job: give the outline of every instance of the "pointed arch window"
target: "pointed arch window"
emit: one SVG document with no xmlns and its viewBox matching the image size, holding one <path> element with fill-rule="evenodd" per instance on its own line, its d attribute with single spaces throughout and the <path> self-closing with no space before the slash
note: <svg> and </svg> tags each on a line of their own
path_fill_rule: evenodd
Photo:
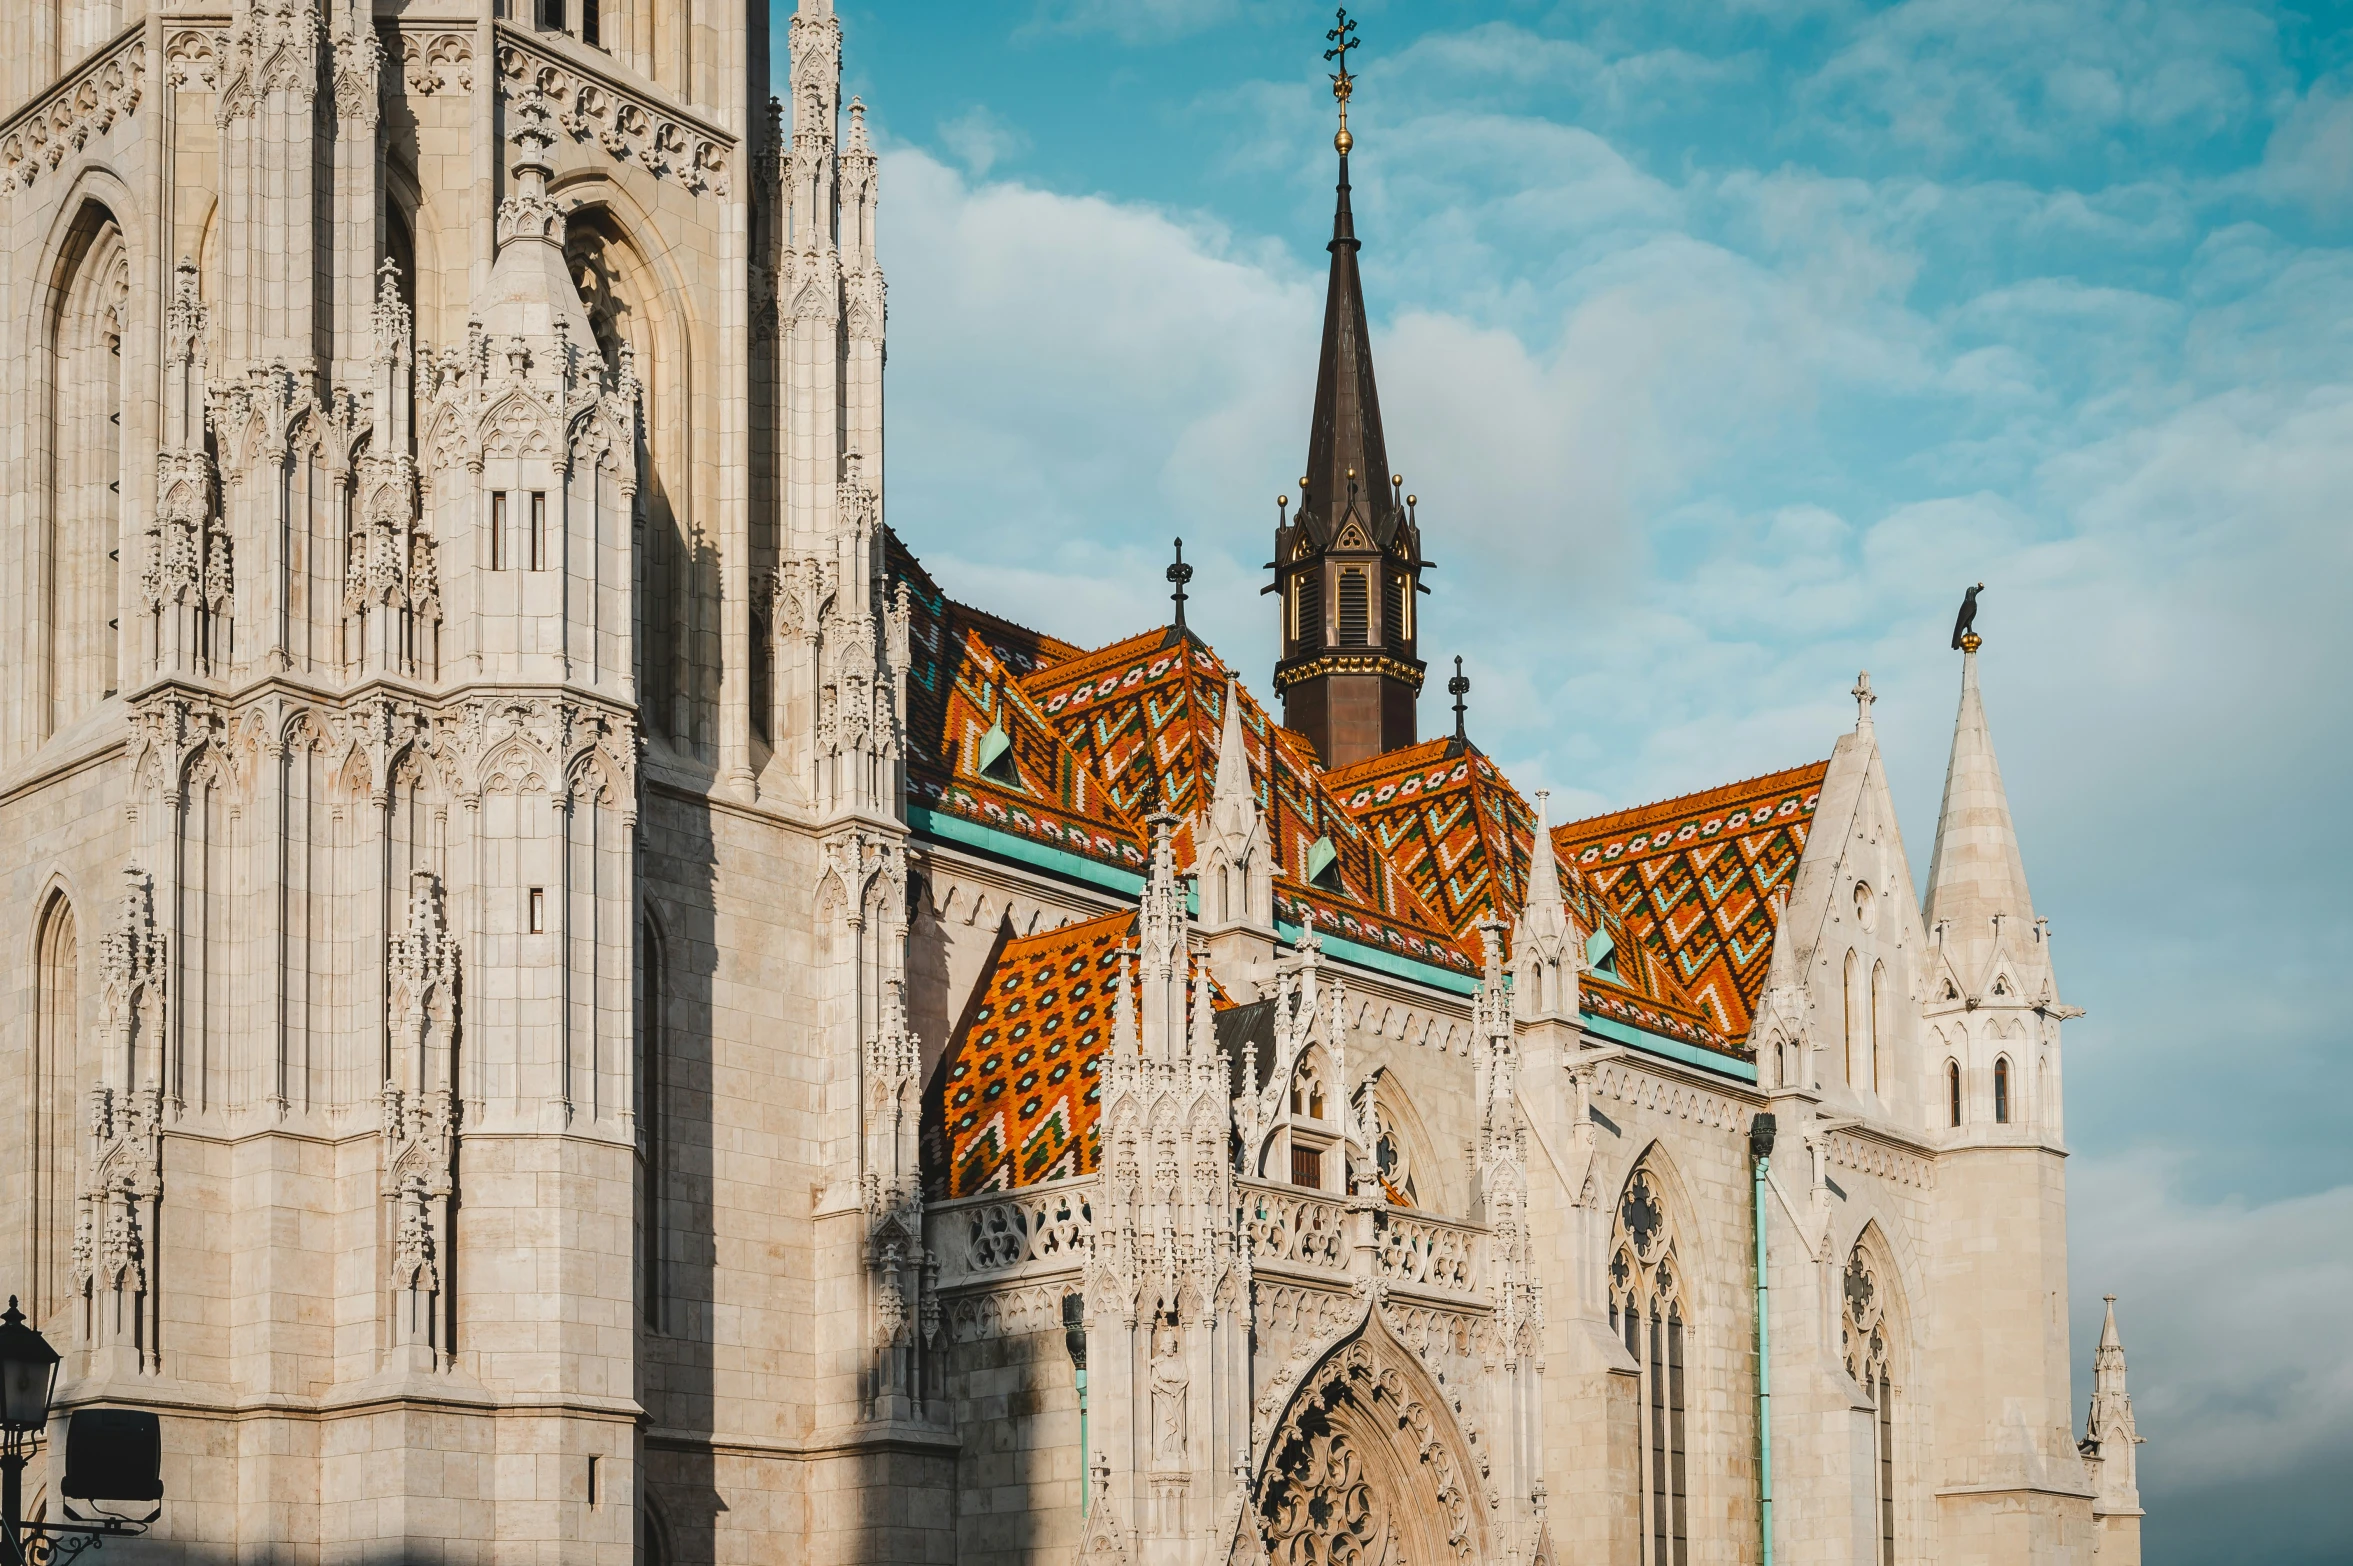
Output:
<svg viewBox="0 0 2353 1566">
<path fill-rule="evenodd" d="M 1688 1317 L 1680 1264 L 1659 1183 L 1646 1162 L 1637 1166 L 1622 1192 L 1614 1222 L 1609 1277 L 1610 1321 L 1638 1366 L 1635 1497 L 1644 1566 L 1685 1566 L 1689 1558 L 1687 1420 L 1685 1362 Z"/>
<path fill-rule="evenodd" d="M 1295 644 L 1302 649 L 1320 648 L 1323 642 L 1323 610 L 1322 577 L 1313 570 L 1299 573 L 1293 577 L 1293 633 Z"/>
<path fill-rule="evenodd" d="M 1858 1050 L 1867 1034 L 1867 1022 L 1860 1017 L 1861 1010 L 1866 1003 L 1860 980 L 1859 959 L 1851 948 L 1845 956 L 1843 967 L 1844 1077 L 1850 1087 L 1863 1086 L 1865 1072 L 1858 1069 Z"/>
<path fill-rule="evenodd" d="M 1868 996 L 1869 1016 L 1869 1032 L 1872 1053 L 1871 1072 L 1871 1087 L 1875 1093 L 1885 1094 L 1891 1089 L 1893 1076 L 1890 1055 L 1889 1027 L 1885 1001 L 1885 969 L 1883 963 L 1874 962 L 1871 973 Z"/>
<path fill-rule="evenodd" d="M 35 1030 L 29 1101 L 32 1118 L 33 1177 L 28 1307 L 32 1321 L 42 1323 L 66 1301 L 70 1286 L 68 1265 L 76 1226 L 76 1152 L 81 1033 L 78 936 L 71 907 L 61 892 L 45 908 L 37 941 Z"/>
<path fill-rule="evenodd" d="M 2009 1124 L 2011 1119 L 2011 1065 L 2007 1055 L 1997 1058 L 1994 1071 L 1994 1117 L 1997 1124 Z"/>
<path fill-rule="evenodd" d="M 1871 1403 L 1874 1454 L 1869 1476 L 1879 1536 L 1880 1566 L 1893 1566 L 1895 1559 L 1895 1477 L 1893 1416 L 1896 1392 L 1892 1378 L 1892 1330 L 1888 1320 L 1886 1292 L 1877 1265 L 1860 1240 L 1850 1254 L 1844 1281 L 1840 1346 L 1848 1369 Z"/>
<path fill-rule="evenodd" d="M 1959 1127 L 1963 1122 L 1963 1101 L 1961 1068 L 1956 1060 L 1948 1059 L 1946 1070 L 1950 1126 Z"/>
</svg>

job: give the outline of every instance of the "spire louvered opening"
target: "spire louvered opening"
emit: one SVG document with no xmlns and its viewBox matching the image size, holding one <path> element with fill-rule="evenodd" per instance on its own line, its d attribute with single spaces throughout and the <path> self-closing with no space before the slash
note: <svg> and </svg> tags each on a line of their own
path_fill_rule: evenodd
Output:
<svg viewBox="0 0 2353 1566">
<path fill-rule="evenodd" d="M 1306 572 L 1294 577 L 1294 623 L 1293 628 L 1295 643 L 1304 650 L 1322 646 L 1324 636 L 1322 582 L 1321 576 L 1314 572 Z"/>
<path fill-rule="evenodd" d="M 1359 568 L 1347 568 L 1341 574 L 1339 588 L 1339 617 L 1340 643 L 1345 646 L 1360 647 L 1368 644 L 1369 630 L 1369 593 L 1365 572 Z"/>
<path fill-rule="evenodd" d="M 1411 638 L 1408 610 L 1410 595 L 1407 579 L 1402 573 L 1386 572 L 1384 578 L 1384 624 L 1385 640 L 1393 647 L 1403 648 Z"/>
</svg>

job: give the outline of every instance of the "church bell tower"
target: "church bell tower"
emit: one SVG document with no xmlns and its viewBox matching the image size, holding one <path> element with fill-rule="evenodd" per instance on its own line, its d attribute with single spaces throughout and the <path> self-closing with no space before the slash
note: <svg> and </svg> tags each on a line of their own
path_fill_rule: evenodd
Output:
<svg viewBox="0 0 2353 1566">
<path fill-rule="evenodd" d="M 1345 60 L 1355 38 L 1337 37 L 1333 90 L 1340 107 L 1338 183 L 1328 290 L 1308 457 L 1295 513 L 1286 510 L 1277 528 L 1274 564 L 1282 618 L 1282 656 L 1273 675 L 1287 726 L 1309 737 L 1325 767 L 1343 766 L 1411 745 L 1416 740 L 1416 705 L 1424 674 L 1417 641 L 1421 558 L 1412 501 L 1387 465 L 1349 198 L 1347 106 L 1353 83 Z"/>
</svg>

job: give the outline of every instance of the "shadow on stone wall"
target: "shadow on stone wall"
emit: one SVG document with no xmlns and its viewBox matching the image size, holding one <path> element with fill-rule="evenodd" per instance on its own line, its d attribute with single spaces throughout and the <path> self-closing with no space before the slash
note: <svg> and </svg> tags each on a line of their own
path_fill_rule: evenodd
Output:
<svg viewBox="0 0 2353 1566">
<path fill-rule="evenodd" d="M 640 1561 L 705 1562 L 716 1560 L 719 1520 L 724 1510 L 711 1443 L 717 1421 L 712 1312 L 716 1295 L 714 1027 L 716 848 L 709 805 L 649 787 L 643 811 L 640 893 L 644 910 L 642 983 L 652 990 L 640 1019 L 648 1074 L 643 1093 L 651 1111 L 640 1128 L 645 1157 L 639 1190 L 640 1306 L 637 1396 L 648 1417 L 640 1482 L 650 1519 L 640 1517 Z"/>
</svg>

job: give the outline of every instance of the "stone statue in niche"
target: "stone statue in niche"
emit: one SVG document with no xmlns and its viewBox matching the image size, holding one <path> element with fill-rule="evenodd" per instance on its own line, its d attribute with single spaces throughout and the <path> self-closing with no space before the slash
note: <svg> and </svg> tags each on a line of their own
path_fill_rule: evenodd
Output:
<svg viewBox="0 0 2353 1566">
<path fill-rule="evenodd" d="M 1156 1316 L 1152 1333 L 1151 1399 L 1154 1467 L 1163 1469 L 1180 1468 L 1185 1465 L 1188 1382 L 1183 1363 L 1180 1333 L 1173 1315 Z"/>
</svg>

